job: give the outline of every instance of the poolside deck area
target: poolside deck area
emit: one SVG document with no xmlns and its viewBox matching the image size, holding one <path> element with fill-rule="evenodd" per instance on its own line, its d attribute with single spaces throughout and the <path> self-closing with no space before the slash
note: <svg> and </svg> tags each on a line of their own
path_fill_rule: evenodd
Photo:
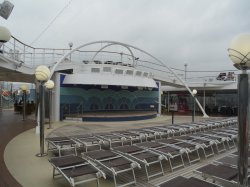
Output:
<svg viewBox="0 0 250 187">
<path fill-rule="evenodd" d="M 52 167 L 48 160 L 48 156 L 40 158 L 34 155 L 39 152 L 39 135 L 35 134 L 35 127 L 36 123 L 32 117 L 26 121 L 22 121 L 22 116 L 14 114 L 14 111 L 4 110 L 0 116 L 0 162 L 0 187 L 17 186 L 34 187 L 32 186 L 41 187 L 62 187 L 70 186 L 68 182 L 62 178 L 52 179 Z M 76 122 L 68 121 L 53 123 L 53 129 L 47 129 L 48 125 L 46 123 L 45 132 L 45 136 L 68 136 L 72 135 L 105 132 L 116 131 L 130 129 L 135 129 L 145 127 L 151 127 L 156 125 L 171 124 L 171 116 L 161 116 L 154 119 L 138 121 L 120 122 Z M 148 182 L 145 180 L 145 176 L 140 171 L 136 173 L 139 177 L 137 180 L 137 186 L 154 186 L 159 183 L 165 181 L 169 178 L 180 175 L 185 176 L 190 176 L 190 171 L 214 160 L 213 157 L 202 162 L 196 163 L 183 169 L 165 173 L 165 175 L 154 178 Z M 186 122 L 191 122 L 191 116 L 175 116 L 175 123 Z M 100 180 L 101 186 L 103 187 L 114 186 L 113 180 Z M 90 182 L 90 183 L 78 185 L 79 187 L 87 186 L 92 187 L 96 186 L 96 182 Z M 221 157 L 236 150 L 233 149 L 224 153 L 223 153 L 216 157 L 217 158 Z M 196 119 L 197 121 L 203 119 L 197 115 Z"/>
</svg>

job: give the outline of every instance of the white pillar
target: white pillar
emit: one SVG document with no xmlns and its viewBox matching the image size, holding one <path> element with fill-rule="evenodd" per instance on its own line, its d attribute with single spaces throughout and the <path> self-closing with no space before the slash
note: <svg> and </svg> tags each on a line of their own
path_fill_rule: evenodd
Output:
<svg viewBox="0 0 250 187">
<path fill-rule="evenodd" d="M 205 94 L 205 90 L 204 88 L 203 95 L 203 107 L 205 111 L 206 107 L 205 109 L 206 106 L 206 100 L 205 102 L 206 99 Z"/>
<path fill-rule="evenodd" d="M 52 91 L 52 106 L 51 110 L 52 108 L 51 119 L 53 121 L 59 121 L 60 119 L 60 75 L 62 74 L 58 73 L 55 73 L 54 76 L 55 87 L 54 88 Z"/>
<path fill-rule="evenodd" d="M 203 107 L 205 110 L 206 102 L 205 89 L 206 83 L 204 83 L 203 97 Z"/>
<path fill-rule="evenodd" d="M 158 85 L 158 116 L 162 115 L 161 114 L 161 83 L 159 80 Z"/>
<path fill-rule="evenodd" d="M 35 131 L 36 134 L 40 134 L 40 106 L 38 105 L 40 105 L 39 101 L 41 100 L 39 99 L 35 100 L 37 101 L 36 105 L 37 103 L 37 125 Z M 38 95 L 39 91 L 38 93 L 39 88 L 39 84 L 37 82 L 35 85 L 36 91 L 37 98 L 38 97 L 40 97 L 39 93 Z"/>
</svg>

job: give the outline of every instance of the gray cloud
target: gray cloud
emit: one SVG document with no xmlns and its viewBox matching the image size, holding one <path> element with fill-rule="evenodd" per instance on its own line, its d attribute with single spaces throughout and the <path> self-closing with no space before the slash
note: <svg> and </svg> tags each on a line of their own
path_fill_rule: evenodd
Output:
<svg viewBox="0 0 250 187">
<path fill-rule="evenodd" d="M 92 41 L 101 40 L 116 40 L 136 46 L 145 50 L 156 56 L 165 62 L 170 66 L 184 69 L 184 63 L 187 61 L 189 69 L 204 69 L 208 70 L 223 69 L 234 69 L 231 62 L 227 56 L 227 49 L 232 38 L 236 35 L 243 32 L 249 32 L 250 28 L 250 11 L 248 10 L 250 6 L 250 1 L 246 0 L 237 1 L 233 0 L 173 0 L 85 0 L 73 0 L 67 9 L 62 14 L 34 45 L 37 47 L 53 47 L 60 48 L 67 47 L 69 40 L 73 42 L 75 46 Z M 11 0 L 15 5 L 12 15 L 7 21 L 3 20 L 2 24 L 8 27 L 14 36 L 26 43 L 30 44 L 56 15 L 69 1 L 65 0 L 47 0 L 39 1 L 25 0 L 21 1 L 15 0 Z"/>
</svg>

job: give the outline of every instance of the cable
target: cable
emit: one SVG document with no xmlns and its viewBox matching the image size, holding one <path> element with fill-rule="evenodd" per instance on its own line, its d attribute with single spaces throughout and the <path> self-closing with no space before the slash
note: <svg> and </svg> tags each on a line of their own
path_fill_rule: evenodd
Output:
<svg viewBox="0 0 250 187">
<path fill-rule="evenodd" d="M 188 71 L 185 72 L 224 72 L 226 71 L 228 72 L 232 71 L 230 72 L 238 71 L 240 70 L 235 69 L 233 70 L 216 70 L 204 71 L 202 70 Z M 186 71 L 184 70 L 171 67 L 171 69 L 184 72 Z"/>
<path fill-rule="evenodd" d="M 236 69 L 234 70 L 219 70 L 207 71 L 203 71 L 199 70 L 195 71 L 186 71 L 189 72 L 223 72 L 228 71 L 228 72 L 232 71 L 230 72 L 238 71 L 240 71 Z"/>
<path fill-rule="evenodd" d="M 73 0 L 71 0 L 65 5 L 67 6 L 64 6 L 62 10 L 52 19 L 44 30 L 32 41 L 30 45 L 32 46 L 36 41 L 37 43 L 37 39 L 38 41 L 41 37 L 49 28 L 56 20 L 63 12 L 71 3 Z"/>
</svg>

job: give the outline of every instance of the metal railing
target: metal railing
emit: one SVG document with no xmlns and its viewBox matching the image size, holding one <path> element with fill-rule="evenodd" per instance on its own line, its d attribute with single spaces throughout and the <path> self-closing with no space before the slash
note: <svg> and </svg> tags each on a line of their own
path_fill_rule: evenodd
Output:
<svg viewBox="0 0 250 187">
<path fill-rule="evenodd" d="M 51 67 L 71 49 L 66 49 L 38 48 L 33 47 L 22 42 L 13 36 L 12 36 L 9 42 L 4 43 L 1 49 L 1 53 L 6 57 L 11 59 L 17 62 L 21 65 L 23 64 L 30 68 L 34 68 L 41 64 Z M 161 64 L 151 59 L 147 58 L 138 58 L 136 66 L 138 70 L 149 72 L 153 75 L 156 75 L 173 83 L 174 79 L 171 81 L 170 75 L 173 74 L 170 72 Z M 65 61 L 77 63 L 82 63 L 87 60 L 91 61 L 93 57 L 96 53 L 100 47 L 97 47 L 97 50 L 93 50 L 93 48 L 89 48 L 89 50 L 78 49 L 68 57 Z M 106 62 L 104 61 L 112 59 L 115 61 L 119 61 L 121 53 L 125 61 L 126 59 L 128 64 L 132 64 L 133 59 L 130 54 L 122 52 L 106 51 L 103 50 L 100 54 L 97 55 L 96 60 L 100 60 Z M 102 46 L 102 43 L 96 44 Z M 140 54 L 136 53 L 134 54 L 138 56 Z"/>
<path fill-rule="evenodd" d="M 3 44 L 2 49 L 2 54 L 6 57 L 18 62 L 23 63 L 28 66 L 31 67 L 35 67 L 41 64 L 47 65 L 49 66 L 53 64 L 54 63 L 68 51 L 71 49 L 61 49 L 41 48 L 36 48 L 28 45 L 22 42 L 16 38 L 12 36 L 9 42 Z"/>
<path fill-rule="evenodd" d="M 3 44 L 0 52 L 5 56 L 15 61 L 19 62 L 20 65 L 24 64 L 31 68 L 37 67 L 37 66 L 42 64 L 51 67 L 62 57 L 71 50 L 64 48 L 60 49 L 44 48 L 36 48 L 26 44 L 22 42 L 13 36 L 12 36 L 9 42 Z M 93 56 L 96 56 L 96 60 L 102 60 L 100 61 L 110 60 L 119 61 L 119 59 L 124 60 L 131 61 L 127 63 L 132 64 L 132 55 L 124 52 L 118 52 L 103 50 L 97 56 L 98 46 L 95 50 L 85 50 L 79 49 L 70 55 L 66 60 L 71 61 L 75 63 L 84 63 L 84 61 L 89 61 L 93 60 Z M 171 72 L 162 64 L 156 61 L 149 58 L 145 58 L 145 54 L 139 53 L 135 51 L 134 53 L 135 61 L 135 65 L 138 70 L 149 72 L 154 75 L 163 80 L 164 79 L 173 83 L 177 81 L 175 75 Z M 193 77 L 193 73 L 189 73 L 188 82 L 199 82 L 203 81 L 208 83 L 217 82 L 223 82 L 221 81 L 217 81 L 215 75 L 208 77 Z M 228 81 L 237 81 L 235 79 Z M 175 67 L 170 69 L 175 70 Z M 197 76 L 197 73 L 194 74 Z M 140 57 L 143 56 L 143 58 Z"/>
</svg>

